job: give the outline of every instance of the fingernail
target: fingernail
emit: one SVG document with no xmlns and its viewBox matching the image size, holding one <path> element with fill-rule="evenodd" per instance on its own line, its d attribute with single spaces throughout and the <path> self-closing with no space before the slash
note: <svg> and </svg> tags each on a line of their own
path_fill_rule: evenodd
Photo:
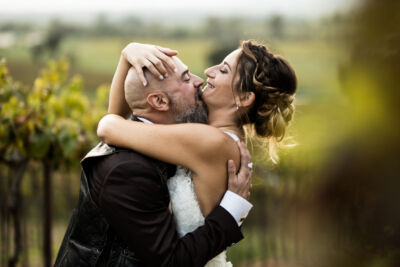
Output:
<svg viewBox="0 0 400 267">
<path fill-rule="evenodd" d="M 143 82 L 143 86 L 146 86 L 147 84 L 147 82 Z"/>
<path fill-rule="evenodd" d="M 177 68 L 174 68 L 174 72 L 177 72 L 178 71 Z"/>
<path fill-rule="evenodd" d="M 167 78 L 168 76 L 168 74 L 165 74 L 164 77 Z"/>
<path fill-rule="evenodd" d="M 162 81 L 164 78 L 161 74 L 159 77 Z"/>
</svg>

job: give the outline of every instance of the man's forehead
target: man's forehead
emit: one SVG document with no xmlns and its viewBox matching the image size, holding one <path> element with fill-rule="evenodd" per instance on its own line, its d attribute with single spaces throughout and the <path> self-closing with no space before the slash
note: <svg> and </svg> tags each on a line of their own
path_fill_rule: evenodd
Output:
<svg viewBox="0 0 400 267">
<path fill-rule="evenodd" d="M 187 70 L 188 70 L 188 66 L 183 63 L 178 57 L 174 56 L 172 57 L 174 62 L 175 63 L 178 70 L 178 74 L 181 74 Z"/>
</svg>

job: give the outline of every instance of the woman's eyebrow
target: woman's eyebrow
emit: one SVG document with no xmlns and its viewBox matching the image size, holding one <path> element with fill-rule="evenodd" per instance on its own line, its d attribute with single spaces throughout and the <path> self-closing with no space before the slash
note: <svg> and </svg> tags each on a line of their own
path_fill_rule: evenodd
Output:
<svg viewBox="0 0 400 267">
<path fill-rule="evenodd" d="M 230 70 L 231 72 L 232 70 L 229 64 L 225 61 L 223 63 L 228 66 L 228 67 Z"/>
</svg>

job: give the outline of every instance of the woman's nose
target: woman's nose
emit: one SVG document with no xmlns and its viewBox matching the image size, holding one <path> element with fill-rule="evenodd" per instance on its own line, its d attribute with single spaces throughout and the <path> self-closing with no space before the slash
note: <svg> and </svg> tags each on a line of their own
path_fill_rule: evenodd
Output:
<svg viewBox="0 0 400 267">
<path fill-rule="evenodd" d="M 214 78 L 215 74 L 214 67 L 209 67 L 211 68 L 207 68 L 204 73 L 205 73 L 206 76 L 212 78 Z"/>
</svg>

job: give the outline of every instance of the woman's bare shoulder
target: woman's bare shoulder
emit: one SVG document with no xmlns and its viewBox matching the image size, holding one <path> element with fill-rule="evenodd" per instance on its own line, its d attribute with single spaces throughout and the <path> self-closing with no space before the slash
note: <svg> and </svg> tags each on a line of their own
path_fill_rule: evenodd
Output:
<svg viewBox="0 0 400 267">
<path fill-rule="evenodd" d="M 226 135 L 222 131 L 215 127 L 206 124 L 194 123 L 183 123 L 179 124 L 175 124 L 166 126 L 173 128 L 181 132 L 181 137 L 184 139 L 201 144 L 202 144 L 202 147 L 210 149 L 216 146 L 224 146 L 226 141 Z"/>
<path fill-rule="evenodd" d="M 185 123 L 178 126 L 185 129 L 189 138 L 196 141 L 199 145 L 196 147 L 201 149 L 205 157 L 205 161 L 217 161 L 219 165 L 221 161 L 225 162 L 230 159 L 234 160 L 237 166 L 240 160 L 240 153 L 236 141 L 230 136 L 221 130 L 213 126 L 208 125 L 204 124 L 194 123 Z"/>
</svg>

